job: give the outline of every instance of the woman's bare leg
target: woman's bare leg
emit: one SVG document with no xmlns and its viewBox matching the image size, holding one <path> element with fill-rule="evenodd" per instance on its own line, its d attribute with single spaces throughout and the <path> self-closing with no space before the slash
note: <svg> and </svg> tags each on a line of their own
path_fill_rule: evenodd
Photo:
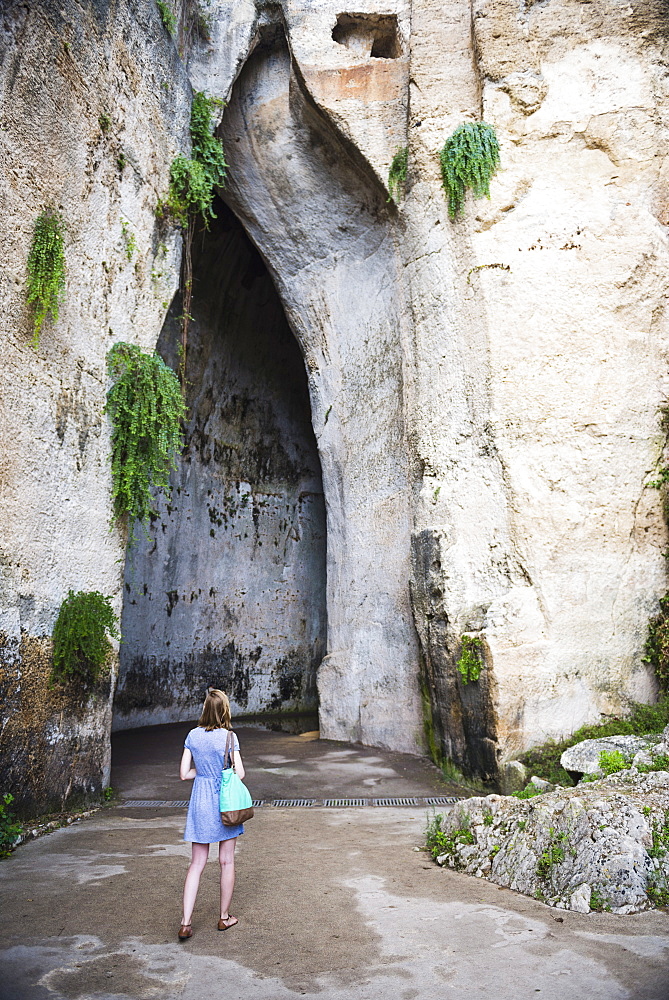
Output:
<svg viewBox="0 0 669 1000">
<path fill-rule="evenodd" d="M 222 920 L 227 921 L 230 917 L 229 908 L 233 893 L 235 880 L 234 854 L 237 837 L 225 841 L 221 841 L 219 845 L 219 861 L 221 868 L 221 877 L 220 884 L 221 904 L 220 915 Z"/>
<path fill-rule="evenodd" d="M 192 842 L 192 858 L 185 881 L 183 897 L 183 915 L 182 924 L 190 925 L 195 902 L 199 886 L 200 877 L 208 858 L 209 844 L 203 844 Z"/>
</svg>

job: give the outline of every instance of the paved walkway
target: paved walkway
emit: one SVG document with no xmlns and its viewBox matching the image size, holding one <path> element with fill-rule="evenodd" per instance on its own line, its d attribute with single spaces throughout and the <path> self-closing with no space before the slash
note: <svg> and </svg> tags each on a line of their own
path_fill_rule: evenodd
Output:
<svg viewBox="0 0 669 1000">
<path fill-rule="evenodd" d="M 420 850 L 426 807 L 288 808 L 261 806 L 239 843 L 234 907 L 240 925 L 228 932 L 217 933 L 217 865 L 205 870 L 194 919 L 194 937 L 182 945 L 176 941 L 180 896 L 190 847 L 182 842 L 184 809 L 116 806 L 23 847 L 0 867 L 2 952 L 0 1000 L 291 1000 L 299 995 L 319 1000 L 491 1000 L 666 1000 L 669 996 L 669 914 L 655 911 L 628 917 L 560 912 L 496 886 L 434 866 Z M 431 797 L 453 793 L 429 763 L 406 756 L 294 736 L 238 729 L 250 786 L 257 799 Z M 174 778 L 185 726 L 173 726 L 118 736 L 113 781 L 124 799 L 173 801 L 185 798 L 185 785 Z"/>
</svg>

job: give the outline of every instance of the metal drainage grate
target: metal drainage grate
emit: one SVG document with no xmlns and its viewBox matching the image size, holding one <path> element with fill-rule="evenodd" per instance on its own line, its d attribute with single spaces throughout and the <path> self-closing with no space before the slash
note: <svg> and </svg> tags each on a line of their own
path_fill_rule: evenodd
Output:
<svg viewBox="0 0 669 1000">
<path fill-rule="evenodd" d="M 368 800 L 363 798 L 348 798 L 344 799 L 323 799 L 323 806 L 328 807 L 362 807 L 368 805 Z"/>
<path fill-rule="evenodd" d="M 419 800 L 416 798 L 380 798 L 370 800 L 370 804 L 374 806 L 415 806 L 419 804 Z"/>
<path fill-rule="evenodd" d="M 333 808 L 358 807 L 429 806 L 451 805 L 465 797 L 449 796 L 434 796 L 421 798 L 409 797 L 400 797 L 371 799 L 361 798 L 295 799 L 253 800 L 253 807 L 258 808 L 264 806 L 289 807 L 306 807 L 323 806 Z M 135 800 L 129 799 L 121 801 L 120 806 L 134 808 L 140 807 L 157 808 L 187 808 L 189 800 Z"/>
<path fill-rule="evenodd" d="M 188 800 L 124 800 L 121 804 L 125 807 L 153 807 L 157 808 L 162 807 L 167 807 L 171 808 L 188 806 Z"/>
<path fill-rule="evenodd" d="M 277 807 L 310 807 L 315 805 L 317 801 L 316 799 L 275 799 L 272 804 Z"/>
</svg>

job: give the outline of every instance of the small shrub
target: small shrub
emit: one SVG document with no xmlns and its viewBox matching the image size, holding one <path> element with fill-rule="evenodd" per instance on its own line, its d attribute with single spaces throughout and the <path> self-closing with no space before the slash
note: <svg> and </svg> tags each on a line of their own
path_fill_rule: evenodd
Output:
<svg viewBox="0 0 669 1000">
<path fill-rule="evenodd" d="M 175 35 L 177 24 L 176 18 L 171 6 L 166 0 L 156 0 L 156 6 L 158 10 L 163 27 L 167 30 L 172 37 Z"/>
<path fill-rule="evenodd" d="M 106 112 L 102 112 L 99 116 L 98 120 L 101 131 L 106 134 L 109 130 L 111 126 L 112 122 L 110 115 Z"/>
<path fill-rule="evenodd" d="M 647 892 L 648 897 L 654 905 L 663 906 L 669 905 L 669 886 L 668 882 L 669 874 L 667 870 L 667 855 L 669 851 L 669 810 L 665 810 L 663 818 L 652 824 L 652 845 L 648 852 L 649 856 L 660 863 L 659 867 L 649 873 Z"/>
<path fill-rule="evenodd" d="M 107 636 L 119 638 L 117 620 L 108 598 L 98 592 L 74 592 L 70 590 L 67 597 L 61 604 L 53 632 L 53 666 L 52 681 L 66 681 L 75 678 L 87 686 L 96 682 L 104 666 L 111 647 Z"/>
<path fill-rule="evenodd" d="M 189 215 L 201 215 L 205 220 L 214 216 L 212 205 L 213 192 L 203 165 L 194 159 L 179 155 L 172 162 L 170 169 L 170 183 L 167 201 L 161 204 L 161 209 L 168 212 L 177 223 L 184 228 L 187 224 Z"/>
<path fill-rule="evenodd" d="M 388 180 L 389 201 L 391 200 L 398 204 L 400 194 L 407 178 L 408 162 L 408 147 L 402 147 L 397 150 L 394 155 L 389 169 Z"/>
<path fill-rule="evenodd" d="M 38 216 L 35 225 L 27 266 L 28 276 L 27 301 L 32 306 L 33 318 L 33 346 L 37 348 L 42 325 L 49 314 L 53 323 L 58 320 L 59 307 L 63 300 L 65 291 L 64 223 L 59 213 L 52 209 L 47 209 Z"/>
<path fill-rule="evenodd" d="M 537 865 L 536 874 L 541 880 L 546 881 L 550 876 L 554 866 L 564 861 L 565 857 L 564 847 L 562 845 L 567 839 L 567 834 L 563 833 L 556 835 L 553 828 L 550 828 L 549 833 L 550 840 L 548 846 L 541 854 Z"/>
<path fill-rule="evenodd" d="M 611 906 L 609 900 L 602 896 L 597 888 L 593 887 L 591 890 L 590 905 L 590 909 L 597 912 L 611 912 Z"/>
<path fill-rule="evenodd" d="M 112 420 L 112 495 L 116 514 L 146 524 L 155 507 L 151 490 L 160 490 L 169 495 L 169 472 L 175 465 L 175 456 L 183 442 L 181 422 L 186 413 L 177 377 L 158 355 L 145 354 L 139 347 L 119 342 L 107 354 L 108 371 L 113 383 L 107 394 L 106 411 Z"/>
<path fill-rule="evenodd" d="M 639 773 L 647 773 L 657 771 L 669 771 L 669 755 L 651 755 L 652 757 L 652 762 L 648 765 L 639 763 L 636 767 Z"/>
<path fill-rule="evenodd" d="M 650 885 L 647 890 L 647 896 L 655 906 L 669 906 L 669 886 L 660 886 Z"/>
<path fill-rule="evenodd" d="M 511 793 L 513 797 L 524 800 L 543 794 L 544 790 L 530 782 L 526 786 L 523 790 Z"/>
<path fill-rule="evenodd" d="M 443 814 L 435 814 L 429 822 L 425 832 L 426 846 L 434 860 L 441 855 L 456 855 L 457 844 L 471 844 L 475 843 L 475 838 L 467 824 L 468 817 L 465 815 L 461 816 L 461 827 L 449 834 L 445 833 L 442 829 Z"/>
<path fill-rule="evenodd" d="M 129 223 L 125 220 L 121 220 L 122 235 L 124 240 L 125 252 L 127 260 L 131 261 L 137 249 L 137 244 L 135 234 L 130 229 Z"/>
<path fill-rule="evenodd" d="M 482 649 L 482 641 L 477 637 L 463 635 L 461 638 L 461 653 L 456 665 L 457 668 L 460 673 L 465 684 L 477 681 L 481 673 L 482 667 L 482 661 L 481 657 Z"/>
<path fill-rule="evenodd" d="M 493 823 L 493 815 L 490 810 L 486 810 L 483 814 L 483 824 L 486 826 L 491 826 Z"/>
<path fill-rule="evenodd" d="M 666 810 L 663 821 L 654 823 L 652 829 L 652 846 L 648 852 L 651 857 L 662 860 L 669 851 L 669 810 Z"/>
<path fill-rule="evenodd" d="M 618 750 L 609 751 L 603 750 L 599 756 L 599 767 L 606 776 L 616 773 L 629 767 L 631 762 Z"/>
<path fill-rule="evenodd" d="M 14 814 L 10 808 L 14 798 L 11 793 L 6 793 L 0 797 L 0 858 L 8 858 L 14 849 L 17 838 L 21 836 L 23 829 L 22 825 L 17 821 Z"/>
<path fill-rule="evenodd" d="M 445 144 L 440 154 L 442 184 L 448 199 L 449 216 L 453 220 L 462 208 L 467 188 L 471 189 L 475 197 L 490 196 L 489 184 L 500 163 L 499 145 L 494 128 L 483 122 L 467 122 L 459 126 Z"/>
</svg>

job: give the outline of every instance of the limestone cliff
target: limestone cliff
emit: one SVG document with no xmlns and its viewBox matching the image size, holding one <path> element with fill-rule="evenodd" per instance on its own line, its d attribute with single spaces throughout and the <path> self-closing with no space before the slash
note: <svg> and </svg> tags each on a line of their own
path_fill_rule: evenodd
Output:
<svg viewBox="0 0 669 1000">
<path fill-rule="evenodd" d="M 99 787 L 105 780 L 112 681 L 84 708 L 47 689 L 52 622 L 69 587 L 113 594 L 126 631 L 117 723 L 163 721 L 189 714 L 213 673 L 232 688 L 239 712 L 313 706 L 317 681 L 322 735 L 418 751 L 427 742 L 466 769 L 493 777 L 501 758 L 656 692 L 642 655 L 648 618 L 666 587 L 666 535 L 658 492 L 647 487 L 664 445 L 657 416 L 667 387 L 667 10 L 665 2 L 466 0 L 361 1 L 353 10 L 332 2 L 211 0 L 201 36 L 168 35 L 152 0 L 3 5 L 0 74 L 4 158 L 2 468 L 3 781 L 14 790 L 27 781 L 34 800 Z M 120 339 L 173 356 L 181 237 L 157 224 L 155 210 L 176 152 L 187 151 L 191 86 L 226 100 L 219 131 L 231 169 L 218 219 L 196 254 L 186 450 L 174 475 L 175 496 L 120 576 L 126 538 L 110 524 L 109 428 L 103 415 L 106 349 Z M 25 262 L 34 218 L 44 205 L 59 206 L 67 222 L 68 294 L 59 320 L 32 351 L 25 299 Z M 439 151 L 458 123 L 482 118 L 496 128 L 503 158 L 488 200 L 468 200 L 461 218 L 450 221 L 439 175 Z M 484 666 L 480 681 L 465 685 L 456 668 L 464 633 L 479 640 Z M 407 145 L 410 169 L 402 203 L 389 203 L 385 185 L 393 153 Z M 122 223 L 133 232 L 138 251 L 128 260 Z"/>
</svg>

